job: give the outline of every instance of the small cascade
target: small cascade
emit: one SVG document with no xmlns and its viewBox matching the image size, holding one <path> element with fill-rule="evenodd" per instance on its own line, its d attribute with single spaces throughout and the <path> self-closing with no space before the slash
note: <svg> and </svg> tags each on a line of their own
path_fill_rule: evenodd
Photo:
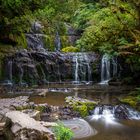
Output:
<svg viewBox="0 0 140 140">
<path fill-rule="evenodd" d="M 87 65 L 88 75 L 88 81 L 92 81 L 91 72 L 90 61 L 87 56 L 88 55 L 84 54 L 85 61 L 87 62 L 86 65 Z"/>
<path fill-rule="evenodd" d="M 102 58 L 101 69 L 101 83 L 107 83 L 110 79 L 111 78 L 110 71 L 110 61 L 109 56 L 105 54 L 105 56 L 104 54 Z"/>
<path fill-rule="evenodd" d="M 13 66 L 13 62 L 14 61 L 10 60 L 8 62 L 8 78 L 12 84 L 13 81 L 13 72 L 12 74 Z"/>
<path fill-rule="evenodd" d="M 140 112 L 137 111 L 133 109 L 128 106 L 124 105 L 118 105 L 114 106 L 108 105 L 102 105 L 95 107 L 95 108 L 92 113 L 93 114 L 91 119 L 94 120 L 98 120 L 100 119 L 108 123 L 116 123 L 116 120 L 121 119 L 137 120 L 140 120 Z"/>
<path fill-rule="evenodd" d="M 112 77 L 117 76 L 118 71 L 118 67 L 117 58 L 113 58 L 112 60 L 113 72 L 112 74 L 114 76 Z"/>
<path fill-rule="evenodd" d="M 60 66 L 58 62 L 58 59 L 57 62 L 57 71 L 58 79 L 60 83 L 62 82 L 61 77 Z"/>
<path fill-rule="evenodd" d="M 55 40 L 55 44 L 56 48 L 55 49 L 56 51 L 60 51 L 61 49 L 61 41 L 60 36 L 58 31 L 57 30 Z"/>
<path fill-rule="evenodd" d="M 44 70 L 40 64 L 41 74 L 42 72 L 42 77 L 43 83 L 46 83 L 47 82 L 46 77 Z"/>
<path fill-rule="evenodd" d="M 73 73 L 74 77 L 74 83 L 86 82 L 90 82 L 91 80 L 92 75 L 91 77 L 91 71 L 90 62 L 86 53 L 76 53 L 74 54 L 73 55 L 73 63 L 74 75 Z"/>
<path fill-rule="evenodd" d="M 23 81 L 23 77 L 24 71 L 22 67 L 20 67 L 20 73 L 19 78 L 19 82 L 22 86 Z"/>
<path fill-rule="evenodd" d="M 75 71 L 75 81 L 78 82 L 79 82 L 79 77 L 78 73 L 79 65 L 78 59 L 78 55 L 76 55 L 75 58 L 75 66 L 76 64 Z"/>
<path fill-rule="evenodd" d="M 111 106 L 103 105 L 105 106 L 98 106 L 94 109 L 92 117 L 92 120 L 99 120 L 99 119 L 104 121 L 108 123 L 114 124 L 115 122 L 114 112 L 114 108 Z"/>
<path fill-rule="evenodd" d="M 101 65 L 101 84 L 107 84 L 109 80 L 113 77 L 117 76 L 118 69 L 117 58 L 113 57 L 115 58 L 110 58 L 109 55 L 105 54 L 104 56 L 103 54 Z"/>
</svg>

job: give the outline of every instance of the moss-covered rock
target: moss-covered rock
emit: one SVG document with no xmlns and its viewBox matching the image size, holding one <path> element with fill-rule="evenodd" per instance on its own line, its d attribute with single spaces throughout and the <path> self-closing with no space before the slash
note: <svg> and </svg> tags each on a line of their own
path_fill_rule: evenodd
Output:
<svg viewBox="0 0 140 140">
<path fill-rule="evenodd" d="M 79 48 L 71 46 L 69 46 L 64 48 L 63 47 L 62 52 L 79 52 L 80 51 Z"/>
<path fill-rule="evenodd" d="M 66 103 L 67 103 L 73 107 L 73 110 L 79 112 L 82 117 L 84 117 L 88 116 L 90 111 L 94 109 L 95 105 L 99 104 L 98 103 L 94 101 L 89 100 L 80 98 L 79 97 L 75 97 L 69 96 L 70 97 L 66 97 Z"/>
<path fill-rule="evenodd" d="M 123 103 L 129 105 L 136 109 L 140 111 L 140 105 L 139 107 L 140 103 L 140 88 L 136 88 L 136 90 L 134 91 L 129 93 L 129 95 L 119 100 Z"/>
</svg>

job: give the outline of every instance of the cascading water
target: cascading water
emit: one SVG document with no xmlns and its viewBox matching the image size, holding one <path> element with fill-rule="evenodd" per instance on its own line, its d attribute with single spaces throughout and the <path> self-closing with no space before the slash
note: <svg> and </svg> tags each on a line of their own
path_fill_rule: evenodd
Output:
<svg viewBox="0 0 140 140">
<path fill-rule="evenodd" d="M 19 78 L 19 82 L 21 85 L 23 81 L 23 77 L 24 71 L 22 67 L 20 67 L 20 73 Z"/>
<path fill-rule="evenodd" d="M 78 68 L 79 68 L 78 55 L 76 55 L 75 58 L 76 67 L 75 68 L 75 81 L 78 82 L 79 82 L 79 81 Z"/>
<path fill-rule="evenodd" d="M 56 48 L 55 49 L 56 51 L 60 51 L 61 49 L 61 41 L 60 36 L 58 31 L 57 30 L 55 40 L 55 44 Z"/>
<path fill-rule="evenodd" d="M 114 108 L 110 106 L 106 106 L 108 105 L 104 106 L 106 105 L 102 106 L 100 108 L 100 106 L 95 108 L 93 112 L 92 119 L 93 120 L 100 120 L 98 119 L 105 121 L 107 123 L 109 123 L 114 124 L 116 119 L 115 120 L 114 113 Z"/>
<path fill-rule="evenodd" d="M 116 76 L 117 76 L 118 71 L 118 67 L 117 58 L 113 58 L 112 60 L 113 70 L 113 74 L 112 72 L 113 77 Z"/>
<path fill-rule="evenodd" d="M 91 72 L 90 62 L 86 54 L 84 54 L 85 60 L 87 63 L 86 62 L 88 73 L 88 81 L 92 81 Z"/>
<path fill-rule="evenodd" d="M 92 81 L 91 80 L 91 71 L 90 62 L 86 53 L 76 53 L 74 54 L 73 55 L 73 61 L 74 77 L 74 83 L 78 83 L 87 81 L 88 82 Z"/>
<path fill-rule="evenodd" d="M 109 55 L 105 54 L 104 56 L 103 54 L 101 65 L 101 84 L 107 84 L 109 80 L 113 77 L 117 75 L 118 69 L 117 58 L 113 57 L 115 58 L 110 58 Z"/>
<path fill-rule="evenodd" d="M 111 78 L 110 71 L 110 61 L 109 56 L 105 54 L 105 56 L 104 54 L 102 58 L 101 69 L 101 83 L 107 83 L 110 79 Z"/>
<path fill-rule="evenodd" d="M 93 114 L 91 118 L 91 120 L 102 120 L 106 122 L 106 123 L 117 124 L 117 121 L 115 120 L 122 119 L 136 120 L 140 120 L 140 112 L 138 112 L 135 110 L 125 105 L 118 105 L 114 106 L 108 105 L 102 105 L 95 107 L 95 108 L 92 113 Z"/>
<path fill-rule="evenodd" d="M 13 64 L 12 60 L 9 60 L 8 63 L 8 75 L 10 76 L 8 76 L 11 83 L 12 83 L 13 79 L 12 68 L 13 70 L 12 66 L 13 68 Z"/>
</svg>

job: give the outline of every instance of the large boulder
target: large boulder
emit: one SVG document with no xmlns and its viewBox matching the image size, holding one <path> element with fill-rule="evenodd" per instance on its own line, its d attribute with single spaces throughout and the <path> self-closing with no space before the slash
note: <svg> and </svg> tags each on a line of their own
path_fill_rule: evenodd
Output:
<svg viewBox="0 0 140 140">
<path fill-rule="evenodd" d="M 10 126 L 11 126 L 9 130 L 9 127 L 6 129 L 9 131 L 5 132 L 11 134 L 13 138 L 13 139 L 10 140 L 53 140 L 55 139 L 54 135 L 49 129 L 45 127 L 38 121 L 37 121 L 29 116 L 29 115 L 26 114 L 18 111 L 13 111 L 6 113 L 6 117 L 8 118 L 6 122 L 6 126 Z M 10 135 L 8 138 L 8 134 L 7 135 L 7 139 L 10 139 Z"/>
</svg>

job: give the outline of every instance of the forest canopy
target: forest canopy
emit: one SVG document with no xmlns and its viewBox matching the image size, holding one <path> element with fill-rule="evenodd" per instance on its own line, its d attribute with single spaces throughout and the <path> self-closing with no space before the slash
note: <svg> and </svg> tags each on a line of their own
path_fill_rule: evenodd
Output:
<svg viewBox="0 0 140 140">
<path fill-rule="evenodd" d="M 0 40 L 2 41 L 7 38 L 15 42 L 19 40 L 19 36 L 21 37 L 19 42 L 25 41 L 24 34 L 30 31 L 31 25 L 34 21 L 40 21 L 44 27 L 43 31 L 47 34 L 55 34 L 56 30 L 59 30 L 59 33 L 62 35 L 66 34 L 65 23 L 69 24 L 78 31 L 80 37 L 75 45 L 77 47 L 82 51 L 95 51 L 104 53 L 108 53 L 112 55 L 125 54 L 139 54 L 140 52 L 140 2 L 136 0 L 54 0 L 1 0 L 0 3 Z M 67 47 L 66 45 L 62 47 Z"/>
</svg>

